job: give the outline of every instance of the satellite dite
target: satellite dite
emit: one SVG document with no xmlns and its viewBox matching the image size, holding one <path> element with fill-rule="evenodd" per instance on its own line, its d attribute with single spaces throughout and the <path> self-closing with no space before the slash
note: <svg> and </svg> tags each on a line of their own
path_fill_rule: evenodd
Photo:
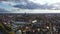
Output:
<svg viewBox="0 0 60 34">
<path fill-rule="evenodd" d="M 60 0 L 0 0 L 0 34 L 60 34 Z"/>
</svg>

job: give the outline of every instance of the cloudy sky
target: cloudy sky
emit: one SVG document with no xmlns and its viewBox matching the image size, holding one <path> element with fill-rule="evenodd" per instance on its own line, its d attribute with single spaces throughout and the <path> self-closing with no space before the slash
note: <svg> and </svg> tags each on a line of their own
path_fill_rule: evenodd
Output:
<svg viewBox="0 0 60 34">
<path fill-rule="evenodd" d="M 0 0 L 0 10 L 2 8 L 9 11 L 20 11 L 20 9 L 32 9 L 30 10 L 35 9 L 41 9 L 54 10 L 60 10 L 60 0 Z"/>
</svg>

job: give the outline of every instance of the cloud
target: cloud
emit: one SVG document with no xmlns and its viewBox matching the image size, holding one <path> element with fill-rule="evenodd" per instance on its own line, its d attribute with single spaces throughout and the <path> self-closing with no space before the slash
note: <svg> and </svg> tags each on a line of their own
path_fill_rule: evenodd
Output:
<svg viewBox="0 0 60 34">
<path fill-rule="evenodd" d="M 31 2 L 31 0 L 26 2 L 26 1 L 22 1 L 22 2 L 27 3 L 23 5 L 21 2 L 20 4 L 17 5 L 14 5 L 14 7 L 21 8 L 21 9 L 54 9 L 57 10 L 57 9 L 60 9 L 59 7 L 60 7 L 60 5 L 59 5 L 60 3 L 59 4 L 56 4 L 56 3 L 54 4 L 54 3 L 50 4 L 49 3 L 43 3 L 43 2 L 39 4 L 38 3 Z M 57 5 L 59 5 L 58 7 Z"/>
<path fill-rule="evenodd" d="M 9 5 L 9 7 L 11 7 L 11 11 L 13 6 L 13 10 L 14 8 L 20 8 L 20 9 L 60 9 L 60 3 L 59 4 L 58 3 L 56 4 L 56 3 L 52 3 L 53 4 L 45 3 L 50 1 L 50 3 L 52 2 L 50 0 L 47 1 L 47 0 L 45 1 L 44 0 L 36 0 L 36 1 L 35 0 L 13 0 L 13 1 L 9 0 L 8 1 L 1 1 L 3 4 L 6 4 Z M 55 1 L 53 0 L 54 2 L 56 2 L 56 0 Z M 42 1 L 40 2 L 40 1 Z M 16 2 L 17 1 L 17 2 Z M 40 4 L 39 3 L 40 3 Z"/>
<path fill-rule="evenodd" d="M 5 8 L 0 8 L 0 13 L 10 13 L 10 11 L 3 9 Z"/>
<path fill-rule="evenodd" d="M 11 6 L 19 4 L 19 3 L 7 1 L 1 1 L 1 3 L 11 5 Z"/>
</svg>

